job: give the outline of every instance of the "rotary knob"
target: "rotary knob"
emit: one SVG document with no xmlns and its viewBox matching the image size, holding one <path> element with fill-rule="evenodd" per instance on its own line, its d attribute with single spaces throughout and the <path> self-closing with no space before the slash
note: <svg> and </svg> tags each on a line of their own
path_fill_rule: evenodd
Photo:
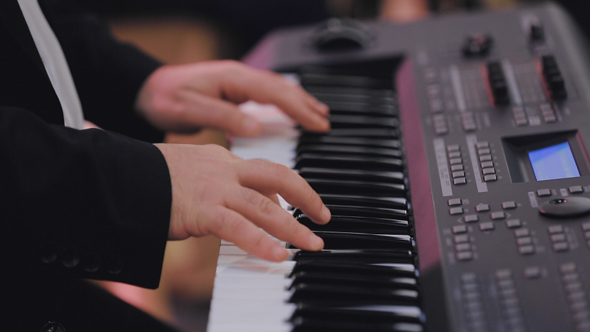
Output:
<svg viewBox="0 0 590 332">
<path fill-rule="evenodd" d="M 462 52 L 464 56 L 469 57 L 481 57 L 486 56 L 489 54 L 494 43 L 493 39 L 490 35 L 484 34 L 474 34 L 466 38 L 464 43 L 462 47 Z"/>
</svg>

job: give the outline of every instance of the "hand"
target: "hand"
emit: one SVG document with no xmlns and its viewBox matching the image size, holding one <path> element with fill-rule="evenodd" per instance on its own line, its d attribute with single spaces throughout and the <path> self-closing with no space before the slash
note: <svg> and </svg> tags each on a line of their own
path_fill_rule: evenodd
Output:
<svg viewBox="0 0 590 332">
<path fill-rule="evenodd" d="M 250 137 L 258 135 L 262 129 L 261 125 L 257 120 L 239 111 L 237 104 L 252 100 L 260 103 L 276 105 L 292 118 L 308 130 L 322 132 L 329 130 L 330 125 L 326 117 L 329 111 L 327 106 L 308 94 L 299 86 L 290 82 L 280 75 L 270 72 L 253 69 L 234 61 L 212 61 L 204 63 L 161 67 L 150 76 L 140 91 L 136 106 L 152 124 L 162 130 L 180 133 L 189 133 L 204 127 L 224 130 L 232 135 Z"/>
<path fill-rule="evenodd" d="M 283 261 L 289 256 L 287 250 L 266 234 L 261 228 L 273 236 L 305 250 L 322 250 L 324 241 L 294 219 L 291 214 L 280 207 L 276 194 L 279 194 L 292 205 L 301 209 L 314 221 L 321 224 L 327 223 L 332 216 L 319 197 L 304 179 L 285 166 L 262 160 L 245 160 L 216 145 L 188 145 L 156 144 L 163 154 L 168 165 L 172 183 L 172 204 L 169 239 L 178 240 L 193 236 L 202 236 L 213 234 L 222 239 L 232 242 L 240 248 L 261 258 L 272 261 Z"/>
</svg>

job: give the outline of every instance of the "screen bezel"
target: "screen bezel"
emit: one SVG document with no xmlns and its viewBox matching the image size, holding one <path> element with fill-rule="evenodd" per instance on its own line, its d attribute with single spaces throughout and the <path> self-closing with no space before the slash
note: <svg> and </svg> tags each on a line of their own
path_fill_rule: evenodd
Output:
<svg viewBox="0 0 590 332">
<path fill-rule="evenodd" d="M 529 155 L 530 152 L 546 148 L 563 143 L 568 143 L 579 171 L 580 177 L 590 175 L 590 164 L 585 147 L 577 130 L 570 130 L 572 131 L 557 132 L 534 135 L 519 136 L 503 138 L 502 142 L 510 176 L 513 183 L 526 182 L 541 182 L 559 180 L 564 179 L 537 180 L 533 168 Z"/>
</svg>

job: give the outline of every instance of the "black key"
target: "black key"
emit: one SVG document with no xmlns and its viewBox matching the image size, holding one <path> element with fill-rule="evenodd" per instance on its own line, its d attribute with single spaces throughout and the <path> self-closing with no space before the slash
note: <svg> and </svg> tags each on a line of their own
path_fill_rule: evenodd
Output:
<svg viewBox="0 0 590 332">
<path fill-rule="evenodd" d="M 402 152 L 399 150 L 378 148 L 360 147 L 352 147 L 328 145 L 316 144 L 307 144 L 309 145 L 304 145 L 296 149 L 297 155 L 304 153 L 338 154 L 343 155 L 358 156 L 381 157 L 388 157 L 399 158 L 402 156 Z"/>
<path fill-rule="evenodd" d="M 359 88 L 376 88 L 378 89 L 391 88 L 391 80 L 375 78 L 366 76 L 344 75 L 335 75 L 319 73 L 303 73 L 299 75 L 301 85 L 305 88 L 312 86 L 346 87 Z"/>
<path fill-rule="evenodd" d="M 407 219 L 409 215 L 408 210 L 398 209 L 381 208 L 360 206 L 352 206 L 332 205 L 330 204 L 326 206 L 329 208 L 333 215 L 348 216 L 348 217 L 353 216 L 366 217 L 379 218 L 392 219 L 390 218 L 401 219 Z M 299 214 L 296 209 L 294 216 L 297 217 L 300 213 Z"/>
<path fill-rule="evenodd" d="M 372 263 L 353 261 L 348 262 L 319 260 L 297 260 L 289 276 L 292 277 L 298 273 L 302 272 L 315 273 L 342 274 L 371 276 L 404 277 L 408 277 L 413 278 L 417 277 L 419 273 L 414 264 L 408 263 Z"/>
<path fill-rule="evenodd" d="M 288 302 L 293 303 L 316 303 L 321 302 L 328 303 L 332 302 L 357 303 L 370 303 L 377 304 L 381 303 L 392 304 L 418 304 L 419 295 L 416 290 L 400 289 L 387 287 L 381 288 L 369 287 L 330 285 L 321 285 L 300 283 L 293 287 L 293 292 Z"/>
<path fill-rule="evenodd" d="M 327 94 L 337 96 L 343 95 L 346 96 L 356 96 L 373 98 L 380 98 L 396 100 L 396 96 L 394 92 L 390 89 L 369 89 L 361 88 L 339 87 L 331 87 L 309 86 L 310 87 L 305 87 L 306 91 L 315 96 L 316 95 Z"/>
<path fill-rule="evenodd" d="M 356 138 L 340 137 L 336 137 L 317 135 L 304 135 L 299 137 L 298 145 L 301 147 L 307 144 L 322 144 L 352 146 L 357 146 L 381 148 L 387 148 L 394 149 L 398 150 L 402 148 L 401 141 L 397 140 L 382 139 L 370 138 Z"/>
<path fill-rule="evenodd" d="M 372 321 L 337 321 L 317 319 L 313 319 L 298 317 L 292 321 L 293 327 L 292 332 L 365 332 L 369 331 L 374 332 L 422 332 L 424 331 L 423 327 L 419 324 L 402 322 L 398 323 L 384 323 Z"/>
<path fill-rule="evenodd" d="M 333 216 L 329 223 L 324 225 L 318 225 L 306 216 L 302 216 L 298 218 L 299 222 L 312 230 L 329 231 L 335 231 L 354 232 L 376 234 L 410 234 L 411 229 L 408 221 L 404 220 L 357 217 L 343 216 Z"/>
<path fill-rule="evenodd" d="M 398 116 L 398 110 L 397 106 L 390 105 L 384 104 L 380 105 L 370 104 L 357 103 L 339 102 L 327 102 L 325 103 L 330 109 L 330 115 L 353 116 L 355 115 L 360 116 L 391 117 L 389 118 Z"/>
<path fill-rule="evenodd" d="M 356 103 L 369 104 L 384 105 L 388 105 L 395 106 L 397 103 L 393 96 L 388 96 L 385 94 L 380 95 L 374 93 L 372 94 L 369 92 L 373 90 L 368 90 L 363 93 L 359 91 L 361 93 L 346 93 L 346 91 L 341 92 L 335 91 L 309 91 L 315 98 L 324 103 L 335 102 Z M 347 91 L 350 92 L 355 92 L 353 91 Z"/>
<path fill-rule="evenodd" d="M 344 115 L 331 114 L 329 117 L 332 129 L 347 128 L 385 128 L 394 129 L 399 128 L 399 121 L 395 118 L 391 117 L 375 116 L 366 116 Z"/>
<path fill-rule="evenodd" d="M 319 154 L 305 153 L 298 156 L 295 169 L 300 169 L 304 167 L 334 168 L 349 169 L 354 169 L 382 171 L 401 171 L 404 167 L 403 159 L 393 158 L 365 157 L 358 157 L 342 155 L 325 155 Z"/>
<path fill-rule="evenodd" d="M 333 249 L 397 249 L 414 250 L 415 242 L 410 235 L 384 234 L 375 234 L 351 232 L 321 231 L 313 231 L 317 236 L 323 239 L 324 243 L 324 248 L 328 250 Z M 289 248 L 297 248 L 289 243 Z"/>
<path fill-rule="evenodd" d="M 396 306 L 392 305 L 376 306 L 359 306 L 355 307 L 339 306 L 319 306 L 311 304 L 299 304 L 293 314 L 290 320 L 291 321 L 299 317 L 306 318 L 324 320 L 337 321 L 341 320 L 354 321 L 405 322 L 410 322 L 418 324 L 423 324 L 425 320 L 424 314 L 421 309 L 415 306 Z"/>
<path fill-rule="evenodd" d="M 319 193 L 331 193 L 335 194 L 339 193 L 344 194 L 360 195 L 389 196 L 405 196 L 406 192 L 406 188 L 404 184 L 386 183 L 379 183 L 359 181 L 335 180 L 313 179 L 306 179 L 307 181 L 314 190 Z"/>
<path fill-rule="evenodd" d="M 369 128 L 345 128 L 343 129 L 331 129 L 328 133 L 324 134 L 320 134 L 312 132 L 306 132 L 302 135 L 322 135 L 334 137 L 353 137 L 366 138 L 389 139 L 399 139 L 400 133 L 398 129 Z"/>
<path fill-rule="evenodd" d="M 406 179 L 405 174 L 401 172 L 386 172 L 372 171 L 370 172 L 361 170 L 341 169 L 313 168 L 301 168 L 299 171 L 299 175 L 307 179 L 315 178 L 320 179 L 350 180 L 355 181 L 364 181 L 382 183 L 391 183 L 406 184 Z"/>
<path fill-rule="evenodd" d="M 352 195 L 330 194 L 319 194 L 325 204 L 333 205 L 352 206 L 378 207 L 387 208 L 408 210 L 409 208 L 407 199 L 404 197 L 378 197 L 360 196 Z"/>
<path fill-rule="evenodd" d="M 334 274 L 324 273 L 300 272 L 292 276 L 293 281 L 289 288 L 291 289 L 302 283 L 308 284 L 321 285 L 356 286 L 367 288 L 385 288 L 404 289 L 417 290 L 417 281 L 415 278 L 405 277 L 396 277 L 374 276 L 347 274 Z"/>
<path fill-rule="evenodd" d="M 367 264 L 387 261 L 390 262 L 414 264 L 416 256 L 411 250 L 397 249 L 373 250 L 350 250 L 344 249 L 342 250 L 303 251 L 296 252 L 293 260 L 298 261 L 326 261 L 331 262 L 344 261 L 349 262 L 356 261 L 356 262 L 360 261 Z"/>
</svg>

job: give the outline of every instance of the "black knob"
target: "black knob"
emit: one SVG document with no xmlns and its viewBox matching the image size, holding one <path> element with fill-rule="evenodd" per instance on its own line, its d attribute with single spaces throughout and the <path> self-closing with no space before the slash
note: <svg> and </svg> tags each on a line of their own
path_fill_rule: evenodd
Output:
<svg viewBox="0 0 590 332">
<path fill-rule="evenodd" d="M 540 23 L 533 23 L 530 27 L 530 37 L 531 41 L 540 43 L 545 41 L 545 33 L 543 25 Z"/>
<path fill-rule="evenodd" d="M 477 34 L 467 37 L 463 45 L 462 49 L 462 53 L 467 57 L 480 57 L 488 55 L 493 45 L 493 39 L 490 35 Z"/>
</svg>

